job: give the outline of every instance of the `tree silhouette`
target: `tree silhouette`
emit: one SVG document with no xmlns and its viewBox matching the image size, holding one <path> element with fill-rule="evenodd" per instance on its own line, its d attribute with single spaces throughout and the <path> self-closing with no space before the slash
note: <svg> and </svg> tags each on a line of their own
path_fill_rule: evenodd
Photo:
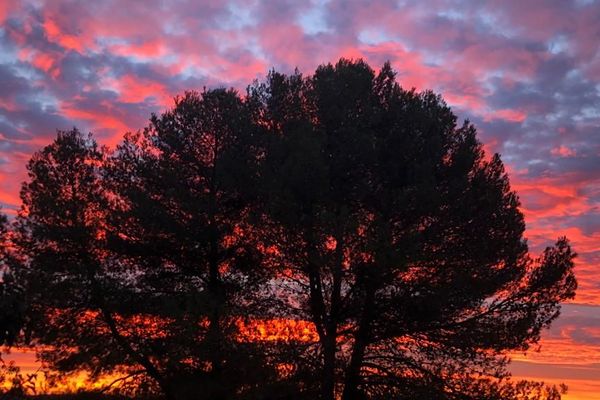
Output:
<svg viewBox="0 0 600 400">
<path fill-rule="evenodd" d="M 113 157 L 108 174 L 109 187 L 115 198 L 113 209 L 108 219 L 111 230 L 109 237 L 111 251 L 119 257 L 120 262 L 139 273 L 137 282 L 160 309 L 159 313 L 171 321 L 163 328 L 171 339 L 163 357 L 172 358 L 166 367 L 179 392 L 183 386 L 195 399 L 201 394 L 214 399 L 232 398 L 242 385 L 247 393 L 251 387 L 268 386 L 267 368 L 259 362 L 258 343 L 239 340 L 239 319 L 252 317 L 260 305 L 253 302 L 255 289 L 267 278 L 267 271 L 261 267 L 260 253 L 256 248 L 254 229 L 250 220 L 256 176 L 257 156 L 252 146 L 252 131 L 247 107 L 235 91 L 227 90 L 214 90 L 201 93 L 190 92 L 175 101 L 175 107 L 161 115 L 152 117 L 149 127 L 139 134 L 129 135 Z M 146 312 L 149 303 L 145 303 L 137 312 Z"/>
<path fill-rule="evenodd" d="M 271 137 L 265 164 L 265 210 L 274 225 L 272 240 L 282 254 L 281 269 L 295 284 L 290 291 L 301 298 L 299 316 L 312 319 L 319 336 L 317 359 L 320 366 L 322 399 L 401 398 L 480 398 L 486 379 L 471 379 L 477 375 L 498 379 L 506 375 L 505 360 L 500 356 L 508 350 L 523 350 L 539 339 L 541 329 L 557 317 L 560 301 L 573 297 L 576 284 L 571 270 L 573 254 L 563 238 L 539 260 L 530 260 L 523 237 L 524 225 L 516 195 L 511 190 L 499 156 L 486 159 L 473 126 L 467 122 L 458 127 L 451 111 L 439 97 L 430 92 L 417 93 L 400 88 L 388 63 L 376 75 L 366 63 L 342 60 L 335 65 L 321 66 L 312 77 L 271 73 L 266 84 L 254 86 L 252 94 L 264 109 L 259 121 Z"/>
<path fill-rule="evenodd" d="M 170 399 L 390 399 L 560 399 L 560 390 L 539 383 L 509 380 L 507 352 L 527 349 L 559 314 L 561 301 L 574 297 L 573 253 L 564 237 L 535 260 L 528 254 L 523 217 L 499 155 L 486 156 L 470 122 L 461 123 L 437 94 L 401 89 L 389 64 L 376 73 L 364 61 L 341 60 L 321 67 L 311 76 L 270 72 L 266 81 L 252 84 L 244 98 L 232 90 L 221 89 L 189 92 L 175 100 L 174 108 L 153 117 L 143 131 L 128 134 L 112 154 L 76 130 L 60 132 L 55 142 L 35 154 L 28 165 L 29 177 L 21 192 L 23 205 L 12 230 L 1 228 L 6 274 L 0 292 L 2 340 L 12 342 L 20 332 L 41 346 L 41 359 L 52 368 L 67 373 L 85 369 L 95 376 L 114 371 L 134 381 L 132 396 L 161 394 Z M 270 324 L 306 329 L 307 335 L 285 334 L 264 339 L 256 333 Z M 9 314 L 7 304 L 19 304 Z"/>
<path fill-rule="evenodd" d="M 150 391 L 157 385 L 168 398 L 196 398 L 203 395 L 213 399 L 254 398 L 259 387 L 263 390 L 277 375 L 276 369 L 264 365 L 262 343 L 239 340 L 239 316 L 250 317 L 251 291 L 266 275 L 260 268 L 259 253 L 247 244 L 252 235 L 245 221 L 248 206 L 243 185 L 251 185 L 252 166 L 241 169 L 243 156 L 252 161 L 252 155 L 237 145 L 244 115 L 243 104 L 235 92 L 215 91 L 201 94 L 190 93 L 177 101 L 174 109 L 151 119 L 151 124 L 142 134 L 129 136 L 109 160 L 90 137 L 85 137 L 76 130 L 59 133 L 55 142 L 34 156 L 28 166 L 30 180 L 22 187 L 23 206 L 16 223 L 17 243 L 27 260 L 19 278 L 27 283 L 27 293 L 31 293 L 29 326 L 38 344 L 50 346 L 40 351 L 42 361 L 54 369 L 67 373 L 84 369 L 96 376 L 117 371 L 132 377 L 150 378 Z"/>
<path fill-rule="evenodd" d="M 139 365 L 161 386 L 167 384 L 146 353 L 130 341 L 130 326 L 121 322 L 119 314 L 123 300 L 131 290 L 122 280 L 124 271 L 106 251 L 106 215 L 109 210 L 107 197 L 102 184 L 103 152 L 90 136 L 85 136 L 74 129 L 66 132 L 60 132 L 53 143 L 34 155 L 28 165 L 29 181 L 23 185 L 21 196 L 23 203 L 15 224 L 15 241 L 24 259 L 17 276 L 27 292 L 27 320 L 25 328 L 35 345 L 41 345 L 39 352 L 41 360 L 57 370 L 67 373 L 83 369 L 89 370 L 93 376 L 112 371 L 132 363 Z"/>
</svg>

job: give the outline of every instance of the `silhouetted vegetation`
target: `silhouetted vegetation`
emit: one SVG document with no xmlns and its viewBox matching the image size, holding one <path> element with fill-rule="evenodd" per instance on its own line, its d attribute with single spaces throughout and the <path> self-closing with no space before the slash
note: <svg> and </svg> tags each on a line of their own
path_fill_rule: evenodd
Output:
<svg viewBox="0 0 600 400">
<path fill-rule="evenodd" d="M 98 146 L 93 137 L 74 130 L 59 133 L 55 141 L 32 157 L 21 193 L 22 206 L 15 221 L 2 220 L 3 281 L 0 290 L 0 325 L 3 343 L 35 346 L 44 367 L 63 376 L 86 370 L 91 380 L 112 374 L 114 382 L 95 394 L 182 399 L 507 399 L 559 399 L 562 389 L 508 378 L 506 353 L 527 350 L 559 314 L 561 301 L 574 297 L 573 253 L 565 237 L 534 260 L 528 254 L 523 217 L 499 155 L 486 156 L 470 122 L 460 123 L 438 94 L 401 89 L 388 63 L 377 74 L 363 61 L 340 60 L 337 64 L 320 66 L 312 76 L 270 72 L 265 81 L 250 85 L 246 97 L 225 88 L 178 96 L 172 109 L 152 117 L 144 130 L 128 134 L 114 152 Z"/>
</svg>

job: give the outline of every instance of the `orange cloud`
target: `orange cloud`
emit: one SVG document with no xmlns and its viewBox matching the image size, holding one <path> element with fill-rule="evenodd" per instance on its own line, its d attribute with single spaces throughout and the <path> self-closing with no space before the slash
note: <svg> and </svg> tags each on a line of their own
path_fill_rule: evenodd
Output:
<svg viewBox="0 0 600 400">
<path fill-rule="evenodd" d="M 77 51 L 81 53 L 88 47 L 90 43 L 84 43 L 81 37 L 64 33 L 53 19 L 46 17 L 46 18 L 43 24 L 48 40 L 58 44 L 62 47 L 66 49 L 73 50 Z"/>
<path fill-rule="evenodd" d="M 132 75 L 125 75 L 117 79 L 107 79 L 107 84 L 119 93 L 119 100 L 126 103 L 137 103 L 142 102 L 153 97 L 160 106 L 165 107 L 172 102 L 172 98 L 169 94 L 165 84 L 147 79 L 138 78 Z"/>
<path fill-rule="evenodd" d="M 496 119 L 501 119 L 512 122 L 516 122 L 521 123 L 526 119 L 527 115 L 526 113 L 518 110 L 508 109 L 499 109 L 501 110 L 496 110 L 488 112 L 484 114 L 484 121 L 488 121 Z"/>
<path fill-rule="evenodd" d="M 569 175 L 565 174 L 559 176 L 528 178 L 516 174 L 511 176 L 511 186 L 520 196 L 524 212 L 529 221 L 546 217 L 556 217 L 570 215 L 579 215 L 590 210 L 591 207 L 586 196 L 582 194 L 582 190 L 589 182 L 573 179 L 569 179 Z"/>
<path fill-rule="evenodd" d="M 149 59 L 163 55 L 165 47 L 161 41 L 157 40 L 151 40 L 145 42 L 141 44 L 120 44 L 114 45 L 109 47 L 109 51 L 114 54 L 125 57 L 130 57 L 132 56 L 142 58 L 147 58 Z"/>
<path fill-rule="evenodd" d="M 129 127 L 118 115 L 113 109 L 103 110 L 92 110 L 80 109 L 69 103 L 61 103 L 61 113 L 65 116 L 72 119 L 86 121 L 90 126 L 91 131 L 96 133 L 99 131 L 108 130 L 111 136 L 102 142 L 109 146 L 115 146 L 122 138 L 124 133 L 137 129 L 133 127 Z"/>
<path fill-rule="evenodd" d="M 36 68 L 48 74 L 56 79 L 60 73 L 60 69 L 57 62 L 59 58 L 58 55 L 50 52 L 42 52 L 42 51 L 30 48 L 24 48 L 18 51 L 18 60 L 29 63 Z"/>
<path fill-rule="evenodd" d="M 572 157 L 576 156 L 576 151 L 568 147 L 562 145 L 560 146 L 552 149 L 551 152 L 552 155 L 563 157 Z"/>
<path fill-rule="evenodd" d="M 64 115 L 70 118 L 90 121 L 96 128 L 105 128 L 113 130 L 120 131 L 124 133 L 129 130 L 123 121 L 115 117 L 111 114 L 107 113 L 76 109 L 77 108 L 62 107 L 61 110 Z"/>
</svg>

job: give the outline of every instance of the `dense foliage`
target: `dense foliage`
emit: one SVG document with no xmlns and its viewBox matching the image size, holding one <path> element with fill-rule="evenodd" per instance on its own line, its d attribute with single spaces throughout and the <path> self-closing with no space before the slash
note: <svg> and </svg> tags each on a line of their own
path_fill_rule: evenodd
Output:
<svg viewBox="0 0 600 400">
<path fill-rule="evenodd" d="M 86 370 L 94 377 L 117 372 L 123 379 L 110 390 L 133 396 L 163 395 L 168 398 L 253 399 L 302 398 L 341 399 L 559 399 L 559 389 L 532 382 L 512 382 L 506 369 L 508 352 L 528 349 L 559 314 L 561 301 L 574 297 L 573 253 L 564 237 L 534 260 L 528 254 L 523 217 L 499 156 L 486 156 L 470 122 L 461 123 L 438 95 L 401 89 L 388 63 L 377 73 L 362 61 L 341 60 L 335 65 L 320 66 L 312 76 L 271 72 L 265 81 L 252 84 L 244 98 L 232 90 L 219 89 L 185 93 L 162 116 L 153 115 L 144 131 L 128 134 L 115 151 L 109 151 L 75 129 L 59 133 L 57 139 L 32 157 L 21 195 L 23 206 L 11 227 L 3 220 L 4 280 L 0 288 L 2 340 L 37 345 L 44 365 L 65 374 Z M 301 327 L 309 333 L 265 336 L 265 327 L 274 325 Z"/>
</svg>

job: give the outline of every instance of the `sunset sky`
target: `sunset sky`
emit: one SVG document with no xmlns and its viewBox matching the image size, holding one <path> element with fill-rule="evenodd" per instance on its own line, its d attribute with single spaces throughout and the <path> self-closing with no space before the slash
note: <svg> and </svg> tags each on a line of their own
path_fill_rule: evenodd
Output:
<svg viewBox="0 0 600 400">
<path fill-rule="evenodd" d="M 57 129 L 77 128 L 95 133 L 100 142 L 113 147 L 126 131 L 142 128 L 151 114 L 171 106 L 173 96 L 186 90 L 229 85 L 242 90 L 255 79 L 262 79 L 270 68 L 291 73 L 297 66 L 303 73 L 312 73 L 317 65 L 344 57 L 364 58 L 376 69 L 389 59 L 403 88 L 432 89 L 441 94 L 459 117 L 473 121 L 487 150 L 500 153 L 508 167 L 513 188 L 519 193 L 527 223 L 526 235 L 535 254 L 562 234 L 568 236 L 578 254 L 576 272 L 580 287 L 575 301 L 564 306 L 562 316 L 542 338 L 541 352 L 515 356 L 512 369 L 516 375 L 554 382 L 566 382 L 570 388 L 569 400 L 600 399 L 600 2 L 592 0 L 386 1 L 226 1 L 104 0 L 84 1 L 0 0 L 0 202 L 5 212 L 13 215 L 18 206 L 19 185 L 25 178 L 25 164 L 33 152 L 52 141 Z"/>
</svg>

